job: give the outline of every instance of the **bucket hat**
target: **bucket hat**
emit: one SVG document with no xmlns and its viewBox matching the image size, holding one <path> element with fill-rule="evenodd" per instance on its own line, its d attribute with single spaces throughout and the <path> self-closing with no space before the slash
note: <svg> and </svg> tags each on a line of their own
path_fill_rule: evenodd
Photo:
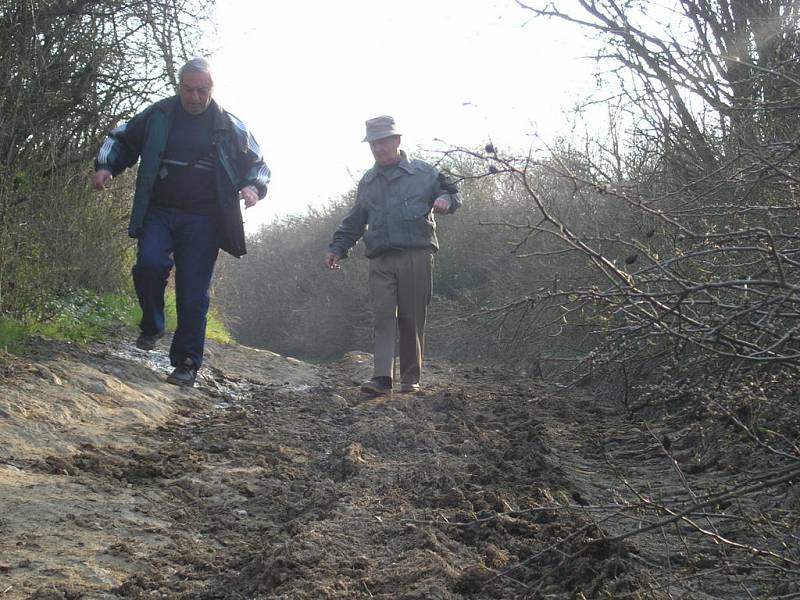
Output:
<svg viewBox="0 0 800 600">
<path fill-rule="evenodd" d="M 401 134 L 397 129 L 395 121 L 393 117 L 386 115 L 382 115 L 366 121 L 366 135 L 362 142 L 369 142 Z"/>
</svg>

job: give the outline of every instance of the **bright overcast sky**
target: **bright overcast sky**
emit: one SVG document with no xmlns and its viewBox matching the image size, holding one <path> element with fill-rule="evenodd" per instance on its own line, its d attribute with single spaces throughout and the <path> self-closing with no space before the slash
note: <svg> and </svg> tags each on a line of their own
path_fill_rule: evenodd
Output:
<svg viewBox="0 0 800 600">
<path fill-rule="evenodd" d="M 567 127 L 564 115 L 593 85 L 589 45 L 576 29 L 555 21 L 535 21 L 512 0 L 304 0 L 219 0 L 217 14 L 219 46 L 213 57 L 216 99 L 248 125 L 261 145 L 273 174 L 268 198 L 246 214 L 248 232 L 279 215 L 305 212 L 345 193 L 372 163 L 368 145 L 362 143 L 365 119 L 384 114 L 393 114 L 404 136 L 404 148 L 441 149 L 435 138 L 454 145 L 479 147 L 491 138 L 500 148 L 527 148 L 532 132 L 551 139 Z"/>
</svg>

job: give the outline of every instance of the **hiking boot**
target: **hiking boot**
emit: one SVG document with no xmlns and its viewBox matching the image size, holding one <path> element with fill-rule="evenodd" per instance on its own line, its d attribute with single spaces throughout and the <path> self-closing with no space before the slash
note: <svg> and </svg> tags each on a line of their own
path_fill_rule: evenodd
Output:
<svg viewBox="0 0 800 600">
<path fill-rule="evenodd" d="M 417 383 L 401 383 L 400 393 L 407 394 L 411 394 L 420 392 L 420 385 Z"/>
<path fill-rule="evenodd" d="M 392 392 L 392 378 L 385 376 L 375 377 L 363 383 L 360 388 L 362 392 L 376 396 L 381 395 L 390 395 Z"/>
<path fill-rule="evenodd" d="M 147 335 L 141 332 L 135 343 L 136 347 L 146 351 L 150 351 L 154 349 L 157 343 L 164 335 L 164 331 L 162 331 L 152 335 Z"/>
<path fill-rule="evenodd" d="M 183 363 L 177 366 L 167 378 L 167 382 L 175 385 L 184 386 L 193 386 L 196 378 L 197 368 L 190 358 L 185 358 Z"/>
</svg>

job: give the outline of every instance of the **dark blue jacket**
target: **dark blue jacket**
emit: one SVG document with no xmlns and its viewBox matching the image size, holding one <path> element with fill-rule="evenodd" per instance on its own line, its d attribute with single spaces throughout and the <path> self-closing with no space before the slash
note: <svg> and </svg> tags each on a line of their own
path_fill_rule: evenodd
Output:
<svg viewBox="0 0 800 600">
<path fill-rule="evenodd" d="M 238 190 L 252 184 L 257 190 L 260 199 L 266 195 L 270 172 L 264 161 L 258 144 L 242 122 L 212 100 L 208 110 L 214 111 L 212 142 L 216 150 L 217 196 L 219 204 L 219 217 L 222 225 L 220 248 L 238 258 L 246 253 L 244 229 Z M 95 170 L 106 169 L 115 176 L 134 165 L 140 159 L 128 232 L 131 237 L 139 237 L 165 150 L 173 114 L 179 105 L 179 97 L 174 96 L 155 103 L 134 117 L 127 123 L 113 130 L 99 150 L 95 163 Z"/>
</svg>

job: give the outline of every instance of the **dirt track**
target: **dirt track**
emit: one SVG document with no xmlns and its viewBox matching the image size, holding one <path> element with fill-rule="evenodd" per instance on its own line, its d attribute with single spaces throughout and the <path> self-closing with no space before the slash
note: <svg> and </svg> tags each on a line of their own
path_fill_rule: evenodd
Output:
<svg viewBox="0 0 800 600">
<path fill-rule="evenodd" d="M 800 598 L 798 462 L 758 450 L 731 423 L 703 413 L 685 396 L 666 400 L 648 419 L 630 414 L 617 398 L 564 391 L 498 371 L 430 364 L 426 394 L 367 399 L 353 385 L 369 374 L 370 356 L 353 353 L 336 363 L 317 367 L 263 351 L 212 345 L 197 388 L 185 391 L 164 383 L 164 352 L 141 353 L 119 342 L 83 350 L 37 341 L 27 359 L 15 361 L 0 380 L 0 598 L 42 600 L 144 598 L 208 599 L 325 598 L 444 599 L 479 598 Z M 738 485 L 768 482 L 745 496 L 735 493 Z"/>
</svg>

